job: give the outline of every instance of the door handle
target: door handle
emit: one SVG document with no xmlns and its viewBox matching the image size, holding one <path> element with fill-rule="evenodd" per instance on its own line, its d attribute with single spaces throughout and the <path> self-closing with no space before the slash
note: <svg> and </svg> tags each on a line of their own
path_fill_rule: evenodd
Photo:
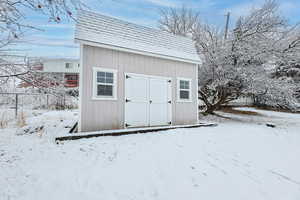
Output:
<svg viewBox="0 0 300 200">
<path fill-rule="evenodd" d="M 149 101 L 151 105 L 152 101 L 152 100 Z"/>
</svg>

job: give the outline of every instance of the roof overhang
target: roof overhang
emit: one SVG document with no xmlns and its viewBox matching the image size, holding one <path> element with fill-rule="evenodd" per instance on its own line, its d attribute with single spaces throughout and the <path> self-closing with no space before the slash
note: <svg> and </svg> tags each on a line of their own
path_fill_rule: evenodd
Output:
<svg viewBox="0 0 300 200">
<path fill-rule="evenodd" d="M 75 38 L 75 42 L 80 44 L 92 46 L 99 47 L 107 49 L 115 50 L 125 52 L 137 54 L 147 56 L 154 57 L 171 60 L 176 61 L 193 64 L 197 65 L 202 63 L 199 57 L 199 60 L 185 59 L 173 56 L 159 54 L 151 53 L 153 52 L 142 51 L 134 49 L 117 46 L 109 44 L 106 44 L 98 42 L 80 39 L 79 38 Z"/>
</svg>

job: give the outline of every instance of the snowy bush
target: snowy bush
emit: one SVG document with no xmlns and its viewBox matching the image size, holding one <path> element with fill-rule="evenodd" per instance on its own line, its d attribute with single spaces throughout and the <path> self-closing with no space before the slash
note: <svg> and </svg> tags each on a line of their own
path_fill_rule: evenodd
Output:
<svg viewBox="0 0 300 200">
<path fill-rule="evenodd" d="M 280 62 L 282 63 L 277 63 L 277 67 L 272 71 L 271 76 L 272 78 L 277 79 L 288 82 L 289 84 L 294 86 L 293 89 L 294 91 L 292 95 L 296 97 L 298 100 L 299 103 L 300 101 L 300 58 L 298 57 L 299 60 L 297 61 L 295 60 L 286 62 L 286 63 Z M 300 53 L 299 51 L 299 55 L 300 57 Z"/>
<path fill-rule="evenodd" d="M 287 110 L 294 111 L 298 110 L 298 103 L 295 97 L 295 88 L 289 83 L 284 82 L 286 81 L 280 80 L 274 80 L 274 79 L 268 83 L 273 83 L 265 87 L 268 89 L 264 92 L 266 93 L 256 94 L 254 100 L 254 105 L 258 106 L 269 107 Z"/>
</svg>

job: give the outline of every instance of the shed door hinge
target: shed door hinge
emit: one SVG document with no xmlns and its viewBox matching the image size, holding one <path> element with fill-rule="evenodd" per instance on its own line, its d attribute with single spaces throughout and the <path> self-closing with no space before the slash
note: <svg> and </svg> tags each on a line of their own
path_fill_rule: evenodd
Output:
<svg viewBox="0 0 300 200">
<path fill-rule="evenodd" d="M 126 103 L 132 101 L 126 98 L 125 102 L 126 100 Z"/>
<path fill-rule="evenodd" d="M 170 104 L 173 102 L 169 101 L 167 102 Z"/>
<path fill-rule="evenodd" d="M 126 75 L 126 79 L 131 78 L 129 75 Z"/>
<path fill-rule="evenodd" d="M 168 80 L 168 83 L 171 83 L 171 80 Z"/>
<path fill-rule="evenodd" d="M 125 122 L 125 127 L 129 127 L 130 125 L 126 123 Z"/>
<path fill-rule="evenodd" d="M 167 123 L 170 125 L 173 123 L 171 121 Z"/>
</svg>

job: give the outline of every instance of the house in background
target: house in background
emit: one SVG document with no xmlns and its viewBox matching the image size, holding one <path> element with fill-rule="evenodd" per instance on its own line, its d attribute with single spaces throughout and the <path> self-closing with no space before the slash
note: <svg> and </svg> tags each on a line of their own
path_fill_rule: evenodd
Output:
<svg viewBox="0 0 300 200">
<path fill-rule="evenodd" d="M 75 35 L 75 39 L 80 45 L 80 64 L 81 68 L 79 93 L 80 99 L 80 108 L 79 131 L 91 131 L 137 127 L 160 126 L 194 124 L 198 122 L 198 95 L 197 90 L 198 84 L 198 66 L 200 62 L 192 40 L 188 38 L 177 36 L 158 30 L 142 26 L 99 14 L 86 11 L 80 11 L 78 18 Z"/>
<path fill-rule="evenodd" d="M 60 82 L 63 81 L 65 87 L 67 88 L 71 88 L 78 87 L 79 85 L 79 67 L 80 69 L 79 61 L 78 59 L 58 58 L 43 58 L 35 61 L 33 66 L 32 69 L 33 70 L 39 73 L 43 73 L 43 75 L 47 75 L 48 74 L 52 76 L 55 79 Z"/>
</svg>

